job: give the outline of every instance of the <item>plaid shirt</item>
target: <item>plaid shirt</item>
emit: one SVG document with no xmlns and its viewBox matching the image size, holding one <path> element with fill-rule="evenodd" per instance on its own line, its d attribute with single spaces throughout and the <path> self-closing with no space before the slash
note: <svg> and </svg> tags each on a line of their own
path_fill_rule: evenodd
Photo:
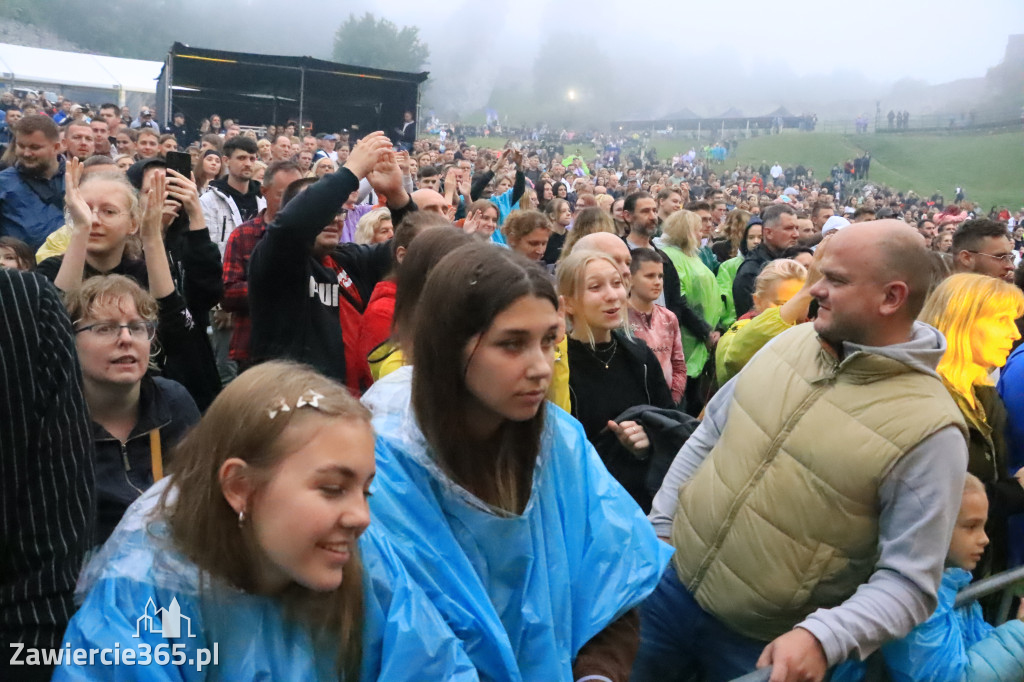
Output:
<svg viewBox="0 0 1024 682">
<path fill-rule="evenodd" d="M 251 321 L 249 314 L 248 286 L 247 275 L 249 260 L 256 246 L 266 233 L 265 210 L 251 220 L 240 225 L 230 233 L 225 249 L 223 265 L 224 296 L 221 306 L 224 310 L 233 313 L 234 327 L 229 347 L 229 356 L 231 360 L 247 362 L 250 358 Z"/>
</svg>

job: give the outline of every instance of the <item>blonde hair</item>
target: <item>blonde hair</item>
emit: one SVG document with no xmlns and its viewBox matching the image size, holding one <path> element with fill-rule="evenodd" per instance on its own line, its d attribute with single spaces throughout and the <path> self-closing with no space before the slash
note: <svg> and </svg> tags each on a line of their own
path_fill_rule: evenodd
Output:
<svg viewBox="0 0 1024 682">
<path fill-rule="evenodd" d="M 359 244 L 369 244 L 371 243 L 376 230 L 384 220 L 391 220 L 391 214 L 388 208 L 383 207 L 372 210 L 363 215 L 359 220 L 357 224 L 353 239 L 354 243 Z"/>
<path fill-rule="evenodd" d="M 733 252 L 739 251 L 740 242 L 743 240 L 745 228 L 751 217 L 750 212 L 741 208 L 735 208 L 727 214 L 723 230 L 724 236 L 729 240 L 733 247 Z"/>
<path fill-rule="evenodd" d="M 701 218 L 695 213 L 687 210 L 678 210 L 665 220 L 662 226 L 663 234 L 665 243 L 680 249 L 689 256 L 696 256 L 700 245 Z"/>
<path fill-rule="evenodd" d="M 763 300 L 773 288 L 782 282 L 792 280 L 803 282 L 807 280 L 807 270 L 803 265 L 793 259 L 777 259 L 767 263 L 755 280 L 755 288 L 752 296 Z"/>
<path fill-rule="evenodd" d="M 123 190 L 128 201 L 128 209 L 133 226 L 137 229 L 141 225 L 142 211 L 138 193 L 123 171 L 106 170 L 86 173 L 80 183 L 80 187 L 84 187 L 92 183 L 102 181 L 113 183 Z"/>
<path fill-rule="evenodd" d="M 967 473 L 965 478 L 963 494 L 976 493 L 987 495 L 985 486 L 981 479 L 971 473 Z"/>
<path fill-rule="evenodd" d="M 939 284 L 929 296 L 918 319 L 935 327 L 946 337 L 947 348 L 935 371 L 964 396 L 971 396 L 973 384 L 992 385 L 986 370 L 975 370 L 972 346 L 972 334 L 979 319 L 1004 314 L 1012 314 L 1014 319 L 1024 316 L 1024 293 L 1014 285 L 994 277 L 970 273 L 953 274 Z"/>
<path fill-rule="evenodd" d="M 570 300 L 578 300 L 582 291 L 585 287 L 586 273 L 588 267 L 592 262 L 603 261 L 611 265 L 618 275 L 619 269 L 615 261 L 606 253 L 589 249 L 580 249 L 575 251 L 567 258 L 559 263 L 557 270 L 557 287 L 559 295 Z M 591 345 L 595 345 L 593 334 L 585 320 L 576 320 L 574 316 L 567 316 L 572 328 L 585 328 Z M 625 331 L 627 323 L 627 307 L 623 306 L 621 314 L 620 327 Z"/>
<path fill-rule="evenodd" d="M 610 213 L 596 206 L 585 208 L 578 213 L 573 223 L 573 229 L 569 231 L 562 249 L 559 261 L 564 261 L 571 253 L 576 243 L 586 235 L 602 232 L 615 234 L 615 225 Z"/>
<path fill-rule="evenodd" d="M 239 528 L 238 516 L 223 495 L 219 469 L 228 458 L 242 458 L 254 478 L 257 497 L 273 477 L 274 470 L 286 455 L 289 426 L 301 427 L 310 418 L 342 419 L 370 426 L 370 413 L 342 385 L 327 378 L 308 366 L 275 360 L 252 368 L 227 385 L 212 404 L 202 420 L 177 446 L 169 469 L 173 476 L 158 505 L 167 519 L 174 544 L 202 570 L 248 592 L 256 593 L 259 550 L 251 523 Z M 339 589 L 321 594 L 294 584 L 281 597 L 290 613 L 309 625 L 311 634 L 316 637 L 324 631 L 336 637 L 339 668 L 346 680 L 358 677 L 362 645 L 363 589 L 358 548 L 354 546 Z M 320 394 L 317 408 L 295 408 L 298 398 L 310 391 Z M 269 416 L 282 400 L 293 409 Z"/>
<path fill-rule="evenodd" d="M 146 321 L 156 321 L 158 313 L 157 303 L 152 295 L 133 280 L 125 276 L 114 274 L 90 277 L 84 280 L 80 285 L 64 294 L 64 303 L 72 322 L 76 324 L 80 321 L 93 315 L 98 308 L 112 305 L 123 311 L 124 302 L 131 301 L 134 305 L 139 316 Z"/>
</svg>

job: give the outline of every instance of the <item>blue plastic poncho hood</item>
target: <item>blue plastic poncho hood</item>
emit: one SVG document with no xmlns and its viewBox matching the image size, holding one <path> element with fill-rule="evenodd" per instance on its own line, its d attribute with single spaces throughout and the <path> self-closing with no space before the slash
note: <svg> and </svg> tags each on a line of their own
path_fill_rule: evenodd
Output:
<svg viewBox="0 0 1024 682">
<path fill-rule="evenodd" d="M 673 551 L 659 540 L 638 506 L 607 471 L 576 420 L 550 403 L 528 504 L 521 516 L 502 516 L 446 476 L 431 457 L 411 407 L 411 368 L 405 367 L 374 385 L 363 400 L 374 413 L 373 423 L 377 434 L 377 474 L 370 506 L 412 578 L 418 582 L 459 637 L 483 680 L 572 680 L 572 661 L 584 644 L 653 591 Z"/>
<path fill-rule="evenodd" d="M 66 631 L 64 643 L 73 648 L 136 648 L 144 642 L 154 649 L 159 645 L 184 644 L 185 658 L 195 660 L 198 650 L 218 647 L 219 664 L 198 672 L 195 665 L 104 666 L 100 665 L 58 666 L 53 680 L 131 680 L 141 682 L 176 680 L 224 680 L 234 682 L 274 680 L 338 680 L 335 649 L 314 645 L 306 627 L 286 618 L 278 600 L 248 594 L 202 575 L 196 565 L 171 546 L 165 522 L 154 514 L 158 499 L 169 478 L 147 490 L 129 509 L 113 535 L 83 571 L 77 592 L 86 599 Z M 359 541 L 364 568 L 364 653 L 360 680 L 455 680 L 473 682 L 479 678 L 457 640 L 419 588 L 411 582 L 386 541 L 372 524 Z M 179 638 L 168 638 L 143 630 L 136 639 L 137 621 L 151 598 L 156 608 L 167 608 L 175 598 L 182 614 L 189 618 Z"/>
</svg>

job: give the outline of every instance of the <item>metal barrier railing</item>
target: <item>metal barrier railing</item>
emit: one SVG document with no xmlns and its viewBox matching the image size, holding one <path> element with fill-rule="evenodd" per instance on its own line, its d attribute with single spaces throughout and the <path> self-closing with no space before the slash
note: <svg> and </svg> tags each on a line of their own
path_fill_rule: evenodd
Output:
<svg viewBox="0 0 1024 682">
<path fill-rule="evenodd" d="M 1006 621 L 1012 601 L 1013 594 L 1012 589 L 1019 583 L 1024 582 L 1024 565 L 989 577 L 973 583 L 959 592 L 954 604 L 954 608 L 960 608 L 989 595 L 999 592 L 1003 592 L 1003 596 L 998 613 L 997 625 Z M 771 667 L 766 667 L 733 679 L 732 682 L 768 682 L 771 674 Z"/>
</svg>

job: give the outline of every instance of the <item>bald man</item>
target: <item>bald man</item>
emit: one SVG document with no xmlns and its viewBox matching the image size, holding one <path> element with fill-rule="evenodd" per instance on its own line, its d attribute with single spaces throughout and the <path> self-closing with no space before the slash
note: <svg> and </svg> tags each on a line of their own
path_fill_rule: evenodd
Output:
<svg viewBox="0 0 1024 682">
<path fill-rule="evenodd" d="M 453 214 L 451 206 L 440 193 L 431 189 L 419 189 L 411 193 L 411 198 L 420 211 L 434 212 L 450 220 Z"/>
<path fill-rule="evenodd" d="M 673 680 L 699 669 L 714 679 L 731 679 L 765 665 L 773 665 L 771 681 L 822 680 L 827 669 L 851 657 L 864 658 L 886 642 L 903 636 L 932 613 L 962 489 L 967 457 L 963 419 L 934 370 L 946 347 L 941 333 L 916 319 L 926 297 L 930 276 L 929 256 L 916 231 L 902 222 L 890 220 L 851 225 L 834 235 L 820 261 L 821 278 L 809 291 L 821 304 L 816 321 L 797 326 L 773 340 L 710 400 L 704 420 L 677 456 L 653 504 L 651 518 L 658 533 L 678 549 L 658 588 L 642 607 L 642 640 L 633 678 Z"/>
<path fill-rule="evenodd" d="M 631 287 L 631 273 L 630 268 L 632 260 L 630 251 L 624 242 L 616 234 L 599 232 L 587 235 L 578 240 L 573 247 L 573 250 L 592 250 L 604 253 L 614 260 L 627 290 Z"/>
</svg>

